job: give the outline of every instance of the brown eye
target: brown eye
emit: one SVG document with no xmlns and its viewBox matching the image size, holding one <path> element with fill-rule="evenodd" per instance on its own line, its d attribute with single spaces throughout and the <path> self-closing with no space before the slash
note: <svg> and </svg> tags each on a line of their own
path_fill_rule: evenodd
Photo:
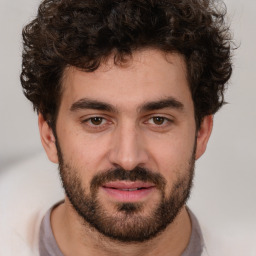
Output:
<svg viewBox="0 0 256 256">
<path fill-rule="evenodd" d="M 90 118 L 90 121 L 92 124 L 97 126 L 102 124 L 103 120 L 103 118 L 101 117 L 92 117 L 94 118 Z"/>
<path fill-rule="evenodd" d="M 154 123 L 154 124 L 158 125 L 162 125 L 166 120 L 166 118 L 162 117 L 154 117 L 152 118 Z"/>
</svg>

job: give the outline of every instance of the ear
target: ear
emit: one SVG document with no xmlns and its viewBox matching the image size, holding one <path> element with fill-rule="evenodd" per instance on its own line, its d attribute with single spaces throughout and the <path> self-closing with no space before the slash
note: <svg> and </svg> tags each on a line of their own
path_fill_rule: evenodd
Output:
<svg viewBox="0 0 256 256">
<path fill-rule="evenodd" d="M 196 156 L 196 160 L 200 158 L 204 153 L 206 149 L 208 141 L 210 137 L 213 125 L 213 116 L 211 115 L 204 117 L 201 124 L 199 129 L 197 132 L 197 141 Z"/>
<path fill-rule="evenodd" d="M 38 123 L 40 134 L 41 142 L 50 161 L 51 161 L 54 163 L 58 163 L 58 158 L 56 146 L 55 142 L 55 138 L 52 130 L 45 119 L 44 118 L 41 113 L 39 113 L 38 118 Z"/>
</svg>

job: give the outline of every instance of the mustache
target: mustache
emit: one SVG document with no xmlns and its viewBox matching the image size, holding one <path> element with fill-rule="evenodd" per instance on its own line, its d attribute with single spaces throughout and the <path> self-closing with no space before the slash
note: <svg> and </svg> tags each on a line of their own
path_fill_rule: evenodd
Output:
<svg viewBox="0 0 256 256">
<path fill-rule="evenodd" d="M 146 168 L 140 167 L 135 167 L 134 169 L 130 170 L 126 170 L 122 168 L 111 169 L 107 171 L 98 174 L 94 176 L 91 182 L 91 190 L 94 191 L 101 186 L 108 182 L 116 181 L 120 180 L 121 181 L 140 181 L 153 183 L 158 189 L 163 190 L 164 190 L 165 187 L 167 182 L 165 178 L 160 174 L 152 171 Z"/>
</svg>

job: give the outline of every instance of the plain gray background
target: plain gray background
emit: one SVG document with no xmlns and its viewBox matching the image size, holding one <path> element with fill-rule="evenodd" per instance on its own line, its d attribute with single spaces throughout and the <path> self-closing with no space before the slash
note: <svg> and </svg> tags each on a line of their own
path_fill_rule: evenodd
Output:
<svg viewBox="0 0 256 256">
<path fill-rule="evenodd" d="M 227 105 L 216 114 L 214 121 L 214 128 L 206 153 L 197 163 L 195 184 L 190 205 L 195 207 L 197 215 L 202 219 L 207 218 L 210 213 L 212 218 L 212 228 L 224 227 L 227 235 L 238 235 L 246 240 L 251 239 L 256 239 L 255 233 L 256 227 L 256 103 L 256 72 L 255 68 L 256 50 L 256 0 L 225 0 L 228 10 L 228 19 L 232 25 L 235 41 L 240 46 L 234 56 L 234 70 L 226 96 Z M 24 0 L 20 1 L 0 0 L 0 36 L 1 40 L 0 55 L 1 88 L 0 97 L 0 171 L 6 171 L 13 165 L 26 158 L 31 158 L 42 150 L 37 125 L 37 115 L 33 113 L 31 104 L 23 96 L 19 80 L 21 61 L 21 28 L 35 15 L 39 0 Z"/>
</svg>

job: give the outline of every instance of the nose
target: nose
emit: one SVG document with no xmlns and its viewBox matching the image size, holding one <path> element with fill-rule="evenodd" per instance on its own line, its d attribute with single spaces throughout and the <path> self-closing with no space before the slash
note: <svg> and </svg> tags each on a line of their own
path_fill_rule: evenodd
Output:
<svg viewBox="0 0 256 256">
<path fill-rule="evenodd" d="M 109 153 L 109 160 L 113 166 L 122 168 L 126 170 L 131 170 L 138 166 L 143 166 L 148 160 L 148 156 L 145 143 L 143 139 L 135 125 L 124 125 L 116 129 L 112 138 L 111 145 L 111 149 Z"/>
</svg>

